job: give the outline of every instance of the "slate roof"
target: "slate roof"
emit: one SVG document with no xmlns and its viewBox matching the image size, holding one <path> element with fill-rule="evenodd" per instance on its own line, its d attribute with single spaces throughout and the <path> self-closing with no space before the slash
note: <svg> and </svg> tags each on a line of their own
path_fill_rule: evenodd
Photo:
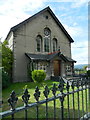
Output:
<svg viewBox="0 0 90 120">
<path fill-rule="evenodd" d="M 11 28 L 6 38 L 7 39 L 9 34 L 10 34 L 11 31 L 15 31 L 16 30 L 20 27 L 28 22 L 29 22 L 39 15 L 40 14 L 46 11 L 48 11 L 53 18 L 56 22 L 57 24 L 62 30 L 65 34 L 69 40 L 70 42 L 74 42 L 74 41 L 65 29 L 61 23 L 58 19 L 50 8 L 49 6 L 39 12 L 30 17 L 22 22 L 18 24 Z"/>
<path fill-rule="evenodd" d="M 77 62 L 71 58 L 70 58 L 66 56 L 65 56 L 68 61 L 71 62 Z"/>
<path fill-rule="evenodd" d="M 26 56 L 32 60 L 42 60 L 46 61 L 47 60 L 48 61 L 52 59 L 60 53 L 57 52 L 53 54 L 48 55 L 50 54 L 37 54 L 25 53 Z"/>
<path fill-rule="evenodd" d="M 37 54 L 25 53 L 25 54 L 29 59 L 34 60 L 41 61 L 39 60 L 44 61 L 49 61 L 53 59 L 53 58 L 57 56 L 64 60 L 65 62 L 69 61 L 67 62 L 76 62 L 76 61 L 72 59 L 65 56 L 59 52 L 53 52 L 55 53 L 45 54 Z"/>
<path fill-rule="evenodd" d="M 39 54 L 35 54 L 25 53 L 26 56 L 32 60 L 45 60 L 43 61 L 48 60 L 49 60 L 48 57 L 48 55 Z"/>
</svg>

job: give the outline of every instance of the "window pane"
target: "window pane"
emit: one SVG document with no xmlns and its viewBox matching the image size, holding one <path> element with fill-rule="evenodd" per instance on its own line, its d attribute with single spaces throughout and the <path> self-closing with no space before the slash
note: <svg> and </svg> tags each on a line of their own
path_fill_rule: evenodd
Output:
<svg viewBox="0 0 90 120">
<path fill-rule="evenodd" d="M 53 51 L 54 53 L 57 49 L 57 39 L 53 39 Z"/>
<path fill-rule="evenodd" d="M 49 49 L 50 45 L 51 32 L 49 28 L 45 28 L 44 31 L 44 50 L 45 52 L 49 52 L 49 51 L 50 47 Z"/>
<path fill-rule="evenodd" d="M 44 50 L 45 52 L 49 52 L 49 39 L 48 38 L 44 38 Z"/>
<path fill-rule="evenodd" d="M 36 38 L 37 42 L 37 51 L 40 52 L 41 50 L 41 40 L 42 40 L 41 36 L 37 36 L 37 40 Z"/>
</svg>

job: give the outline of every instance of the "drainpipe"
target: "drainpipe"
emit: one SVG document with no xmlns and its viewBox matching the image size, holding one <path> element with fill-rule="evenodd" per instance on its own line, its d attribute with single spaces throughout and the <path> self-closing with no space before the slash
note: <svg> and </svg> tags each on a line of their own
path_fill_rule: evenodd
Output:
<svg viewBox="0 0 90 120">
<path fill-rule="evenodd" d="M 32 67 L 32 72 L 34 70 L 33 61 L 32 59 L 31 63 Z"/>
</svg>

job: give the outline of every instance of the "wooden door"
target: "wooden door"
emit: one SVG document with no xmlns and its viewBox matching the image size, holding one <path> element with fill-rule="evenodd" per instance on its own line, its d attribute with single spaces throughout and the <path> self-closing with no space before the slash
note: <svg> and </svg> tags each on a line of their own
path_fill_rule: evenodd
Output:
<svg viewBox="0 0 90 120">
<path fill-rule="evenodd" d="M 55 60 L 54 62 L 53 60 L 54 72 L 54 76 L 60 76 L 60 61 L 59 60 Z"/>
</svg>

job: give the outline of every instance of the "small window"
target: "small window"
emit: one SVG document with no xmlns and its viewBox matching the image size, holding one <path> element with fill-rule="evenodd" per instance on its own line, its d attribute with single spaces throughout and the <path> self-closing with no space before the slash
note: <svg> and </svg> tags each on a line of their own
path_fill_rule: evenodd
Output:
<svg viewBox="0 0 90 120">
<path fill-rule="evenodd" d="M 37 52 L 41 52 L 42 46 L 42 38 L 39 34 L 36 39 L 37 43 Z"/>
<path fill-rule="evenodd" d="M 48 16 L 46 14 L 46 19 L 48 19 Z"/>
<path fill-rule="evenodd" d="M 57 51 L 57 39 L 55 38 L 53 38 L 53 52 Z"/>
</svg>

